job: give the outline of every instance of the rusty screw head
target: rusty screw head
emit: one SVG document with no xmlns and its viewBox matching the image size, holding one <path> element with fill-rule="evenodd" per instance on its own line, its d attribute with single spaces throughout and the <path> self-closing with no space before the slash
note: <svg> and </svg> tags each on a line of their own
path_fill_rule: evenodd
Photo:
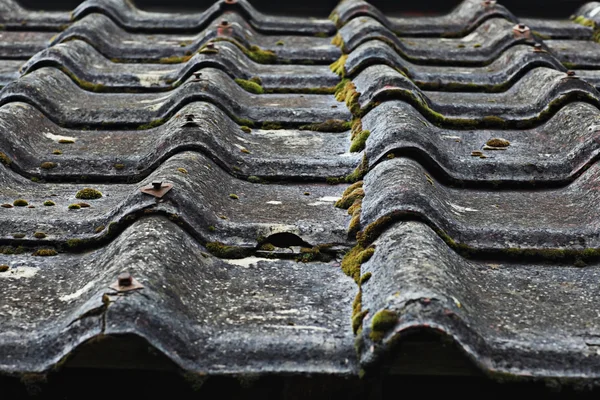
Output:
<svg viewBox="0 0 600 400">
<path fill-rule="evenodd" d="M 534 51 L 539 52 L 543 51 L 543 47 L 541 43 L 535 43 L 533 47 L 534 47 Z"/>
<path fill-rule="evenodd" d="M 152 184 L 154 190 L 160 190 L 162 186 L 162 181 L 153 181 Z"/>
<path fill-rule="evenodd" d="M 571 70 L 569 70 L 566 72 L 567 76 L 572 77 L 576 75 L 575 71 Z"/>
<path fill-rule="evenodd" d="M 220 24 L 222 27 L 226 27 L 230 25 L 229 21 L 225 20 L 221 20 L 220 23 Z"/>
<path fill-rule="evenodd" d="M 132 277 L 129 272 L 124 272 L 118 275 L 118 285 L 121 286 L 127 287 L 132 285 Z"/>
<path fill-rule="evenodd" d="M 200 72 L 197 72 L 193 73 L 194 78 L 196 79 L 200 79 L 201 75 L 201 73 Z"/>
<path fill-rule="evenodd" d="M 518 27 L 520 30 L 524 30 L 526 29 L 526 25 L 521 23 L 519 25 L 518 23 Z"/>
</svg>

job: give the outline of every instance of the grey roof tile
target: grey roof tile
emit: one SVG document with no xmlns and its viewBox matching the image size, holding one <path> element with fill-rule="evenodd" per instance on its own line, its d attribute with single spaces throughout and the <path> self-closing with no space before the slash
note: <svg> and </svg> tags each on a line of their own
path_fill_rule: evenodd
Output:
<svg viewBox="0 0 600 400">
<path fill-rule="evenodd" d="M 64 364 L 82 344 L 130 335 L 142 338 L 184 371 L 205 375 L 318 373 L 346 377 L 386 372 L 398 346 L 412 332 L 439 332 L 454 340 L 475 366 L 494 377 L 598 381 L 598 301 L 597 166 L 600 99 L 594 2 L 576 11 L 572 20 L 519 19 L 494 1 L 467 0 L 445 17 L 391 18 L 364 1 L 347 0 L 339 4 L 329 20 L 267 16 L 243 0 L 217 2 L 202 13 L 169 15 L 142 11 L 124 0 L 88 0 L 76 9 L 70 24 L 64 13 L 35 13 L 3 0 L 5 30 L 0 38 L 0 205 L 0 373 L 45 373 Z M 142 288 L 114 285 L 123 271 L 129 271 Z M 101 191 L 101 198 L 78 198 L 77 192 L 88 187 Z"/>
</svg>

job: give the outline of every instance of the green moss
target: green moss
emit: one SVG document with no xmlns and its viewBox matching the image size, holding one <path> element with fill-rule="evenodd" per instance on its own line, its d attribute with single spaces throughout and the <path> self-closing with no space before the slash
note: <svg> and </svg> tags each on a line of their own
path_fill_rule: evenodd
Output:
<svg viewBox="0 0 600 400">
<path fill-rule="evenodd" d="M 52 162 L 43 162 L 42 164 L 41 162 L 40 168 L 45 169 L 52 169 L 56 167 L 57 165 L 56 163 Z"/>
<path fill-rule="evenodd" d="M 326 38 L 330 36 L 325 32 L 318 32 L 314 34 L 315 37 L 324 38 Z"/>
<path fill-rule="evenodd" d="M 249 249 L 242 248 L 240 247 L 228 246 L 220 242 L 208 242 L 205 247 L 212 254 L 220 258 L 238 259 L 248 256 L 250 252 Z"/>
<path fill-rule="evenodd" d="M 123 164 L 118 163 L 120 164 L 114 164 L 114 168 L 117 170 L 121 170 L 125 168 L 125 165 Z"/>
<path fill-rule="evenodd" d="M 359 181 L 352 184 L 346 188 L 342 195 L 342 197 L 345 197 L 349 195 L 353 192 L 358 188 L 362 188 L 363 184 L 363 181 Z"/>
<path fill-rule="evenodd" d="M 73 248 L 82 247 L 86 242 L 85 240 L 79 239 L 70 239 L 66 241 L 66 243 L 69 248 Z"/>
<path fill-rule="evenodd" d="M 250 128 L 254 127 L 254 122 L 248 119 L 233 117 L 238 125 L 245 126 Z"/>
<path fill-rule="evenodd" d="M 342 37 L 340 33 L 338 33 L 332 38 L 331 43 L 333 45 L 340 48 L 341 49 L 343 49 L 344 45 L 344 42 Z"/>
<path fill-rule="evenodd" d="M 211 225 L 212 226 L 208 226 L 208 230 L 211 232 L 217 231 L 216 230 L 216 228 L 215 227 Z"/>
<path fill-rule="evenodd" d="M 179 167 L 181 168 L 177 168 L 177 171 L 183 174 L 188 174 L 188 172 L 185 168 Z"/>
<path fill-rule="evenodd" d="M 355 136 L 351 143 L 350 150 L 348 151 L 353 152 L 359 152 L 365 149 L 366 141 L 367 140 L 370 134 L 370 130 L 364 130 Z"/>
<path fill-rule="evenodd" d="M 361 180 L 368 171 L 368 160 L 365 153 L 363 157 L 361 164 L 350 174 L 345 177 L 344 180 L 345 182 L 352 183 Z"/>
<path fill-rule="evenodd" d="M 185 55 L 183 56 L 174 56 L 162 58 L 159 59 L 159 63 L 162 64 L 171 64 L 184 63 L 188 61 L 191 57 L 191 55 Z"/>
<path fill-rule="evenodd" d="M 350 250 L 344 257 L 341 262 L 341 267 L 343 272 L 354 279 L 356 283 L 360 283 L 360 277 L 361 273 L 360 269 L 362 264 L 370 259 L 374 253 L 375 249 L 372 247 L 365 248 L 359 245 L 357 245 Z"/>
<path fill-rule="evenodd" d="M 28 205 L 28 202 L 26 200 L 22 199 L 18 199 L 13 202 L 13 204 L 14 206 L 19 207 L 24 207 Z"/>
<path fill-rule="evenodd" d="M 264 121 L 266 122 L 263 122 L 261 129 L 266 130 L 277 130 L 282 129 L 282 125 L 278 123 L 269 121 Z"/>
<path fill-rule="evenodd" d="M 246 179 L 250 182 L 253 183 L 261 183 L 262 181 L 263 180 L 256 176 L 250 176 Z"/>
<path fill-rule="evenodd" d="M 0 163 L 1 163 L 7 166 L 11 164 L 12 160 L 4 153 L 0 152 Z"/>
<path fill-rule="evenodd" d="M 47 235 L 43 232 L 35 232 L 33 235 L 34 237 L 38 239 L 42 239 L 46 238 Z"/>
<path fill-rule="evenodd" d="M 239 199 L 239 196 L 235 194 L 229 194 L 229 196 L 230 198 L 235 200 Z"/>
<path fill-rule="evenodd" d="M 384 216 L 373 222 L 367 226 L 364 230 L 357 233 L 357 240 L 360 246 L 366 247 L 372 243 L 379 235 L 383 230 L 393 222 L 393 218 L 390 216 Z"/>
<path fill-rule="evenodd" d="M 574 22 L 587 27 L 595 28 L 595 24 L 593 20 L 585 18 L 584 16 L 577 16 L 571 20 L 575 21 Z"/>
<path fill-rule="evenodd" d="M 502 127 L 506 125 L 506 121 L 503 118 L 495 116 L 486 116 L 482 118 L 483 123 L 485 126 L 494 127 Z"/>
<path fill-rule="evenodd" d="M 275 246 L 269 243 L 263 243 L 259 248 L 259 250 L 268 251 L 273 251 L 275 250 Z"/>
<path fill-rule="evenodd" d="M 278 46 L 282 46 L 284 45 L 284 41 L 282 40 L 278 40 L 275 44 Z"/>
<path fill-rule="evenodd" d="M 163 124 L 164 122 L 165 121 L 161 118 L 157 119 L 156 119 L 147 124 L 144 124 L 137 127 L 137 130 L 145 130 L 154 128 Z"/>
<path fill-rule="evenodd" d="M 47 201 L 44 201 L 43 205 L 46 206 L 54 206 L 55 204 L 56 203 L 50 200 L 45 200 Z"/>
<path fill-rule="evenodd" d="M 321 123 L 310 124 L 308 125 L 303 125 L 298 128 L 301 130 L 306 130 L 324 132 L 343 132 L 349 130 L 351 127 L 351 122 L 342 120 L 331 119 Z"/>
<path fill-rule="evenodd" d="M 352 316 L 352 329 L 354 334 L 357 335 L 362 327 L 362 323 L 364 319 L 368 313 L 368 308 L 367 310 L 363 310 L 357 313 Z"/>
<path fill-rule="evenodd" d="M 60 139 L 59 138 L 58 143 L 63 144 L 71 144 L 75 143 L 75 141 L 70 139 Z"/>
<path fill-rule="evenodd" d="M 388 330 L 392 329 L 396 325 L 398 321 L 398 315 L 396 312 L 388 310 L 381 310 L 375 314 L 371 322 L 371 329 L 370 338 L 374 341 L 380 341 Z"/>
<path fill-rule="evenodd" d="M 362 199 L 365 195 L 364 190 L 360 187 L 356 187 L 353 191 L 346 195 L 343 195 L 342 198 L 335 203 L 335 207 L 345 209 L 347 209 L 352 206 L 354 202 L 358 199 Z"/>
<path fill-rule="evenodd" d="M 256 94 L 262 94 L 265 92 L 264 91 L 263 87 L 259 84 L 249 80 L 239 79 L 241 78 L 236 78 L 234 81 L 241 87 L 245 90 L 251 93 Z"/>
<path fill-rule="evenodd" d="M 75 210 L 79 209 L 82 207 L 78 204 L 70 204 L 68 207 L 68 209 Z"/>
<path fill-rule="evenodd" d="M 12 234 L 13 238 L 17 239 L 21 239 L 25 237 L 26 235 L 22 233 L 16 233 Z"/>
<path fill-rule="evenodd" d="M 251 131 L 252 131 L 250 127 L 246 126 L 240 126 L 240 128 L 243 132 L 247 133 L 251 133 Z"/>
<path fill-rule="evenodd" d="M 330 70 L 339 76 L 343 78 L 346 74 L 346 70 L 345 67 L 348 56 L 348 54 L 342 54 L 339 59 L 330 65 Z"/>
<path fill-rule="evenodd" d="M 242 148 L 239 150 L 243 153 L 247 154 L 251 154 L 251 153 L 248 149 L 244 148 Z"/>
<path fill-rule="evenodd" d="M 477 43 L 472 46 L 475 48 L 480 48 L 482 45 L 479 43 Z"/>
<path fill-rule="evenodd" d="M 353 213 L 352 212 L 352 217 L 349 224 L 348 231 L 348 236 L 351 237 L 355 237 L 355 235 L 359 232 L 360 228 L 360 217 L 361 209 L 360 205 L 363 203 L 359 202 L 358 203 L 359 205 L 357 209 L 356 207 Z"/>
<path fill-rule="evenodd" d="M 8 265 L 2 264 L 4 265 L 0 265 L 0 273 L 8 271 L 10 267 Z"/>
<path fill-rule="evenodd" d="M 544 40 L 548 40 L 552 39 L 552 37 L 548 35 L 545 35 L 537 31 L 531 31 L 532 34 L 539 39 Z"/>
<path fill-rule="evenodd" d="M 76 198 L 81 199 L 87 200 L 98 199 L 102 197 L 102 193 L 99 191 L 95 189 L 91 188 L 85 188 L 77 192 L 76 197 Z"/>
<path fill-rule="evenodd" d="M 41 249 L 37 250 L 31 255 L 36 256 L 55 256 L 59 253 L 56 250 L 52 249 Z"/>
<path fill-rule="evenodd" d="M 61 155 L 63 154 L 61 150 L 56 149 L 52 151 L 52 154 L 57 155 Z"/>
<path fill-rule="evenodd" d="M 364 284 L 371 278 L 372 274 L 371 272 L 368 272 L 364 274 L 360 277 L 359 284 L 362 286 Z"/>
</svg>

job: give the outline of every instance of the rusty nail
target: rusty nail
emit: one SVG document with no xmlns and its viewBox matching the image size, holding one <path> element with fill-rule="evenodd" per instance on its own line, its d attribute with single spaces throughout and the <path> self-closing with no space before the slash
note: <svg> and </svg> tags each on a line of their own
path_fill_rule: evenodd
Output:
<svg viewBox="0 0 600 400">
<path fill-rule="evenodd" d="M 129 272 L 124 272 L 118 275 L 118 285 L 126 287 L 131 286 L 132 282 L 132 277 Z"/>
<path fill-rule="evenodd" d="M 225 20 L 221 20 L 220 25 L 223 26 L 229 26 L 229 21 Z"/>
<path fill-rule="evenodd" d="M 152 185 L 155 190 L 160 190 L 162 186 L 162 181 L 154 181 L 153 180 Z"/>
</svg>

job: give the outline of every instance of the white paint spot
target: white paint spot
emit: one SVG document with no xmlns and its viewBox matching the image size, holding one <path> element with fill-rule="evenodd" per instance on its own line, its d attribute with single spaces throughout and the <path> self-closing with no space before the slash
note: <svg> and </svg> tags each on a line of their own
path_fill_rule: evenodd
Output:
<svg viewBox="0 0 600 400">
<path fill-rule="evenodd" d="M 335 202 L 339 200 L 340 200 L 341 197 L 325 196 L 326 197 L 322 197 L 316 200 L 326 202 Z"/>
<path fill-rule="evenodd" d="M 460 40 L 463 42 L 467 42 L 471 41 L 477 37 L 478 35 L 478 33 L 477 32 L 473 32 Z"/>
<path fill-rule="evenodd" d="M 476 212 L 479 210 L 475 209 L 466 207 L 464 207 L 451 203 L 448 204 L 456 211 L 461 212 Z"/>
<path fill-rule="evenodd" d="M 279 259 L 273 258 L 263 258 L 255 257 L 251 256 L 253 257 L 249 257 L 241 259 L 225 259 L 221 260 L 231 265 L 242 266 L 240 267 L 248 268 L 252 265 L 262 261 L 263 262 L 270 262 L 279 261 Z"/>
<path fill-rule="evenodd" d="M 72 137 L 59 135 L 55 135 L 51 133 L 48 132 L 43 135 L 47 138 L 56 142 L 58 142 L 61 140 L 66 140 L 75 141 L 78 139 L 74 137 Z"/>
<path fill-rule="evenodd" d="M 147 87 L 158 86 L 162 83 L 162 79 L 164 75 L 173 71 L 152 71 L 150 72 L 136 75 L 139 80 L 139 82 L 143 87 Z"/>
<path fill-rule="evenodd" d="M 327 332 L 331 332 L 331 330 L 326 328 L 319 327 L 313 326 L 291 325 L 264 325 L 265 327 L 282 329 L 303 330 L 309 330 Z"/>
<path fill-rule="evenodd" d="M 12 268 L 7 271 L 0 274 L 0 278 L 9 278 L 16 279 L 27 278 L 31 278 L 36 275 L 40 268 L 36 267 L 19 266 L 19 267 Z"/>
<path fill-rule="evenodd" d="M 73 293 L 68 295 L 65 295 L 58 298 L 62 301 L 69 301 L 75 299 L 79 297 L 83 294 L 88 291 L 93 287 L 94 283 L 95 282 L 90 282 L 85 285 L 85 286 Z"/>
<path fill-rule="evenodd" d="M 283 203 L 280 201 L 267 201 L 266 204 L 279 205 Z"/>
</svg>

